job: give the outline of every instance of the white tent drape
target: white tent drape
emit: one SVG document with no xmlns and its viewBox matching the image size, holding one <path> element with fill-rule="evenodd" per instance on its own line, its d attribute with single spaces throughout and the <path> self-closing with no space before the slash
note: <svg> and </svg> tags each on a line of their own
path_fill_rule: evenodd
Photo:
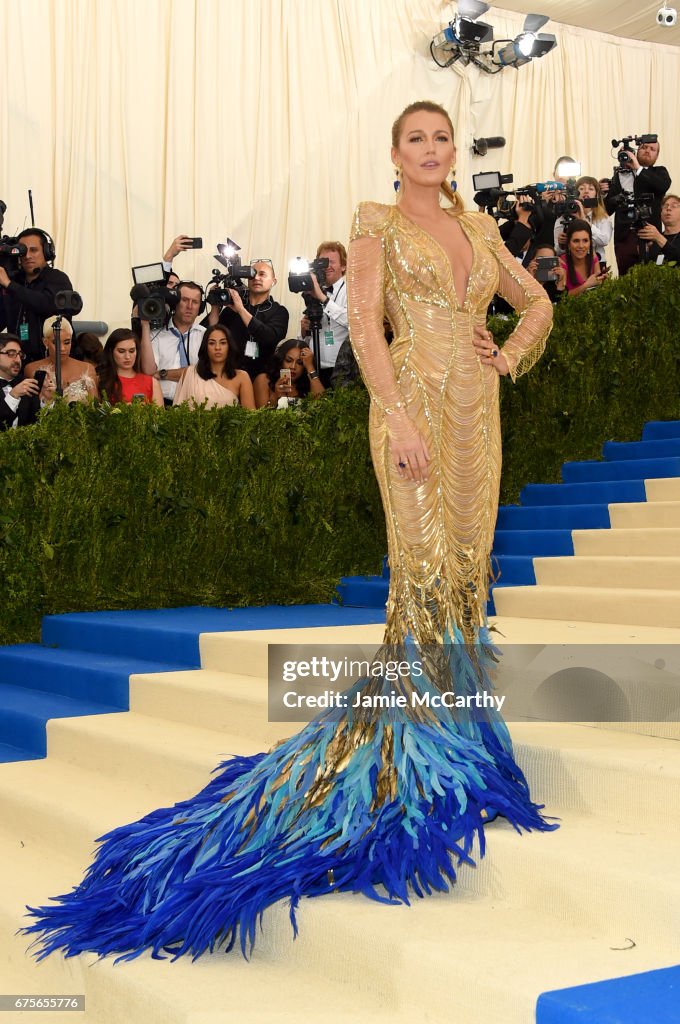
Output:
<svg viewBox="0 0 680 1024">
<path fill-rule="evenodd" d="M 29 224 L 26 189 L 33 189 L 37 223 L 54 234 L 60 267 L 67 271 L 86 302 L 82 316 L 121 324 L 129 315 L 130 266 L 156 260 L 178 232 L 204 236 L 206 249 L 177 259 L 177 271 L 205 283 L 211 274 L 213 244 L 229 235 L 241 244 L 244 257 L 272 256 L 278 271 L 277 297 L 290 307 L 292 333 L 301 304 L 285 288 L 286 266 L 292 256 L 313 254 L 320 239 L 347 238 L 353 210 L 359 199 L 393 200 L 389 126 L 401 109 L 416 98 L 432 98 L 448 107 L 457 130 L 459 184 L 466 202 L 472 198 L 471 172 L 490 168 L 514 173 L 516 184 L 545 179 L 562 152 L 581 158 L 584 172 L 600 175 L 611 169 L 610 139 L 623 133 L 657 131 L 662 139 L 662 162 L 680 179 L 680 143 L 675 136 L 680 50 L 554 25 L 560 46 L 539 62 L 489 78 L 473 68 L 440 70 L 429 57 L 429 40 L 453 15 L 453 7 L 431 0 L 257 0 L 235 5 L 214 0 L 3 0 L 0 12 L 5 57 L 0 74 L 4 100 L 0 115 L 1 197 L 8 205 L 4 229 L 9 234 Z M 501 134 L 509 141 L 505 149 L 474 159 L 470 150 L 473 137 Z M 493 10 L 487 17 L 499 37 L 516 35 L 524 17 Z"/>
</svg>

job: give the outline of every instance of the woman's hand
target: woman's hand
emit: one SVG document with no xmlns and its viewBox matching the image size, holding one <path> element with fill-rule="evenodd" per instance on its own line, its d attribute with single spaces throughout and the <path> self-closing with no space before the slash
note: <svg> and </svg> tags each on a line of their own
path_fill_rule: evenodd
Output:
<svg viewBox="0 0 680 1024">
<path fill-rule="evenodd" d="M 274 393 L 277 399 L 281 397 L 289 397 L 292 393 L 292 385 L 286 380 L 282 378 L 278 378 L 275 383 L 274 388 Z"/>
<path fill-rule="evenodd" d="M 606 278 L 606 274 L 602 274 L 599 272 L 595 272 L 589 276 L 586 280 L 584 284 L 584 289 L 586 290 L 592 288 L 601 284 Z"/>
<path fill-rule="evenodd" d="M 302 342 L 300 350 L 300 355 L 302 359 L 303 365 L 308 374 L 315 370 L 314 357 L 312 349 L 306 344 Z"/>
<path fill-rule="evenodd" d="M 392 461 L 400 477 L 418 483 L 423 483 L 428 479 L 430 457 L 427 445 L 421 433 L 405 411 L 400 411 L 386 416 L 389 437 L 390 451 Z"/>
<path fill-rule="evenodd" d="M 564 291 L 567 283 L 566 278 L 566 269 L 561 263 L 553 269 L 552 273 L 554 277 L 557 291 Z"/>
<path fill-rule="evenodd" d="M 496 344 L 490 331 L 484 326 L 476 324 L 473 334 L 472 342 L 476 352 L 482 364 L 493 366 L 499 374 L 504 376 L 509 373 L 509 368 L 505 357 Z"/>
<path fill-rule="evenodd" d="M 53 402 L 56 394 L 56 380 L 48 374 L 43 383 L 43 385 L 39 395 L 41 402 L 45 404 L 49 404 Z"/>
</svg>

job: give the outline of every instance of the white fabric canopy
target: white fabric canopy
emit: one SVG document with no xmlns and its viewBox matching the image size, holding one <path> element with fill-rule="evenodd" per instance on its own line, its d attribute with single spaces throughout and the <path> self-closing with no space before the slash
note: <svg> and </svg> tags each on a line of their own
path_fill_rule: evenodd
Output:
<svg viewBox="0 0 680 1024">
<path fill-rule="evenodd" d="M 244 258 L 272 256 L 280 278 L 275 294 L 291 311 L 291 334 L 295 334 L 301 303 L 284 285 L 289 258 L 313 255 L 320 239 L 348 239 L 353 208 L 362 199 L 393 201 L 389 126 L 402 108 L 414 99 L 431 98 L 448 107 L 457 130 L 458 180 L 466 202 L 472 200 L 471 172 L 490 168 L 514 173 L 517 185 L 549 177 L 556 157 L 567 152 L 581 159 L 584 173 L 599 175 L 611 170 L 610 140 L 624 133 L 658 131 L 662 139 L 662 160 L 680 182 L 680 145 L 675 136 L 680 60 L 679 48 L 599 35 L 584 29 L 547 25 L 558 34 L 559 47 L 540 61 L 489 78 L 473 68 L 437 69 L 429 54 L 430 39 L 453 16 L 454 6 L 431 0 L 255 0 L 233 5 L 218 0 L 3 0 L 0 17 L 5 52 L 0 81 L 4 100 L 0 115 L 0 196 L 8 205 L 4 229 L 9 235 L 29 223 L 26 190 L 32 187 L 38 223 L 54 235 L 60 265 L 86 300 L 82 316 L 121 324 L 129 315 L 130 266 L 156 260 L 179 232 L 204 236 L 205 250 L 176 259 L 178 273 L 204 282 L 211 276 L 213 244 L 229 235 L 242 245 Z M 515 35 L 524 21 L 522 15 L 492 11 L 488 16 L 498 37 Z M 509 143 L 481 160 L 470 155 L 473 137 L 501 134 Z"/>
<path fill-rule="evenodd" d="M 638 0 L 539 0 L 533 3 L 529 0 L 504 0 L 499 6 L 507 10 L 526 14 L 536 12 L 547 15 L 555 22 L 586 28 L 593 31 L 612 34 L 624 37 L 676 46 L 680 45 L 680 24 L 670 27 L 659 26 L 656 21 L 656 15 L 663 2 L 642 3 Z M 677 9 L 676 0 L 667 0 L 665 5 Z M 554 28 L 548 24 L 542 31 L 554 32 Z"/>
</svg>

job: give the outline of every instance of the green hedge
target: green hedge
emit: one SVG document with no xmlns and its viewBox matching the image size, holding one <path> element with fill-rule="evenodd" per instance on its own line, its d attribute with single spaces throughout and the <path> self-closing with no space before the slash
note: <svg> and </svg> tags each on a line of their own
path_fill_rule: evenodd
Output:
<svg viewBox="0 0 680 1024">
<path fill-rule="evenodd" d="M 43 416 L 37 425 L 0 434 L 0 579 L 4 582 L 0 643 L 37 639 L 42 614 L 77 610 L 205 604 L 236 605 L 329 601 L 340 575 L 378 571 L 386 545 L 381 505 L 369 459 L 366 427 L 368 403 L 364 389 L 342 390 L 288 412 L 225 410 L 156 409 L 145 406 L 58 406 Z M 646 419 L 678 417 L 680 278 L 673 269 L 648 267 L 559 306 L 547 353 L 534 370 L 515 385 L 503 380 L 501 394 L 504 435 L 503 502 L 515 501 L 525 481 L 557 481 L 564 460 L 597 457 L 604 439 L 636 440 Z M 500 341 L 510 332 L 512 321 L 495 321 L 494 329 Z"/>
</svg>

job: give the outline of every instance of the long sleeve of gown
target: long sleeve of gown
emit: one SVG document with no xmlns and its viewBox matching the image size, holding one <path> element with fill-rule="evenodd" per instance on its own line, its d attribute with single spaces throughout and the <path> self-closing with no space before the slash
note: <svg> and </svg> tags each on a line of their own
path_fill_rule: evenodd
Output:
<svg viewBox="0 0 680 1024">
<path fill-rule="evenodd" d="M 385 208 L 376 203 L 362 203 L 356 210 L 348 256 L 347 281 L 348 315 L 350 341 L 362 375 L 372 401 L 384 412 L 391 413 L 402 408 L 403 398 L 396 378 L 395 371 L 384 334 L 384 303 L 383 299 L 385 267 L 384 239 L 381 233 L 385 218 Z"/>
<path fill-rule="evenodd" d="M 497 226 L 491 217 L 485 217 L 485 231 L 487 242 L 498 262 L 499 276 L 498 292 L 520 315 L 519 323 L 504 345 L 502 350 L 507 361 L 511 377 L 513 381 L 533 367 L 543 353 L 552 325 L 553 307 L 544 289 L 513 257 L 504 245 Z"/>
</svg>

